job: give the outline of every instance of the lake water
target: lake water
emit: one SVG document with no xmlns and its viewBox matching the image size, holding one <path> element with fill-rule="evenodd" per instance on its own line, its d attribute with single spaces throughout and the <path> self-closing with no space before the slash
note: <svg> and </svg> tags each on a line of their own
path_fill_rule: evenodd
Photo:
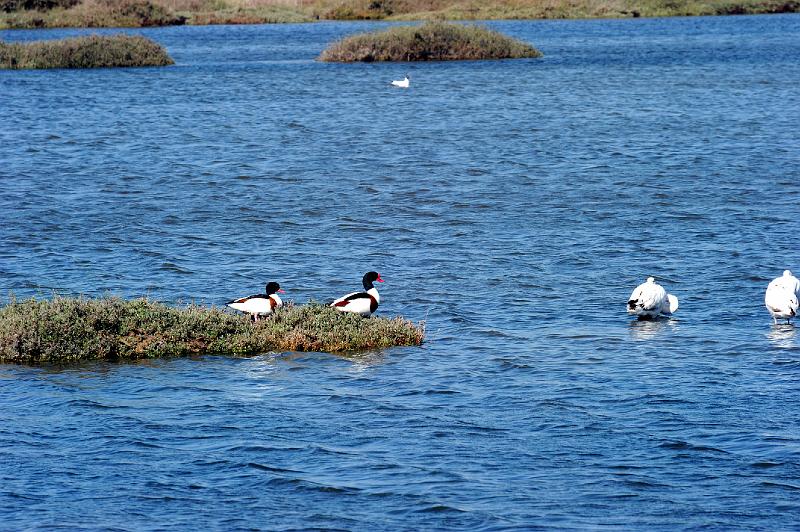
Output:
<svg viewBox="0 0 800 532">
<path fill-rule="evenodd" d="M 348 358 L 327 354 L 270 353 L 242 359 L 215 356 L 122 364 L 90 363 L 61 368 L 0 365 L 0 529 L 392 529 L 623 528 L 785 529 L 800 526 L 800 338 L 795 328 L 774 325 L 762 302 L 767 283 L 787 268 L 800 269 L 800 60 L 800 15 L 783 16 L 490 23 L 492 27 L 533 43 L 546 54 L 541 60 L 407 64 L 331 65 L 313 61 L 329 41 L 383 24 L 358 23 L 268 26 L 180 27 L 140 31 L 165 45 L 178 64 L 164 69 L 0 72 L 0 290 L 3 298 L 66 294 L 147 296 L 170 303 L 219 304 L 278 280 L 293 301 L 324 300 L 359 288 L 363 273 L 374 268 L 385 280 L 379 314 L 427 321 L 427 341 L 422 347 L 392 349 Z M 674 321 L 637 323 L 625 315 L 626 297 L 651 274 L 682 301 Z M 30 40 L 81 33 L 63 30 L 0 32 L 4 40 Z M 409 91 L 387 85 L 407 72 L 412 77 Z"/>
</svg>

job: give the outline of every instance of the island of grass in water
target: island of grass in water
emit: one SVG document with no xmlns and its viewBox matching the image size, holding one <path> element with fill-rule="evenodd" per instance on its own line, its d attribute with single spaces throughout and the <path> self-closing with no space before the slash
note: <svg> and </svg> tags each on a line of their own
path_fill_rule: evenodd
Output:
<svg viewBox="0 0 800 532">
<path fill-rule="evenodd" d="M 408 26 L 394 27 L 387 30 L 350 36 L 331 45 L 318 57 L 323 62 L 419 61 L 470 60 L 524 58 L 536 58 L 542 55 L 537 49 L 526 43 L 481 26 L 456 24 L 441 22 L 429 22 L 419 26 Z"/>
<path fill-rule="evenodd" d="M 402 318 L 362 317 L 356 314 L 340 312 L 325 305 L 315 303 L 281 308 L 267 319 L 252 323 L 246 315 L 233 315 L 218 308 L 195 306 L 176 308 L 146 299 L 125 300 L 114 297 L 95 299 L 55 297 L 51 300 L 13 300 L 0 310 L 0 362 L 34 364 L 67 362 L 96 359 L 117 360 L 210 354 L 223 355 L 253 355 L 268 352 L 303 351 L 346 352 L 392 347 L 421 345 L 424 337 L 424 324 L 416 324 Z"/>
<path fill-rule="evenodd" d="M 144 37 L 120 34 L 108 36 L 94 35 L 56 40 L 21 43 L 9 43 L 0 41 L 0 68 L 5 69 L 89 68 L 165 66 L 175 64 L 162 45 Z"/>
</svg>

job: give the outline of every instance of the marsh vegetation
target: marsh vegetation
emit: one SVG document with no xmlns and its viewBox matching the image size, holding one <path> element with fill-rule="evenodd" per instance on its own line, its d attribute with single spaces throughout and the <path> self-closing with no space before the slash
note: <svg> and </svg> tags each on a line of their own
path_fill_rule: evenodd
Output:
<svg viewBox="0 0 800 532">
<path fill-rule="evenodd" d="M 126 35 L 103 36 L 93 35 L 57 40 L 16 43 L 6 43 L 0 40 L 0 69 L 29 69 L 127 67 L 166 66 L 175 63 L 163 47 L 146 37 Z"/>
<path fill-rule="evenodd" d="M 253 323 L 244 315 L 235 315 L 218 308 L 193 305 L 177 308 L 146 299 L 125 300 L 114 297 L 95 299 L 56 297 L 50 300 L 12 300 L 7 306 L 0 308 L 0 362 L 23 363 L 57 363 L 91 359 L 119 360 L 208 354 L 231 355 L 251 355 L 275 351 L 311 351 L 342 352 L 422 344 L 425 326 L 400 318 L 365 318 L 349 313 L 342 313 L 321 304 L 291 305 L 280 309 L 268 319 Z"/>
<path fill-rule="evenodd" d="M 484 27 L 441 22 L 429 22 L 419 26 L 400 26 L 381 31 L 347 37 L 331 45 L 321 54 L 319 60 L 327 62 L 416 61 L 465 60 L 523 58 L 536 58 L 543 54 L 528 44 Z"/>
<path fill-rule="evenodd" d="M 0 28 L 75 27 L 133 27 L 184 24 L 240 24 L 306 22 L 317 20 L 477 20 L 522 19 L 610 18 L 782 13 L 800 11 L 800 0 L 495 0 L 491 2 L 476 0 L 0 0 Z"/>
<path fill-rule="evenodd" d="M 144 0 L 5 0 L 4 14 L 0 19 L 0 28 L 20 29 L 25 28 L 86 27 L 90 28 L 111 27 L 144 27 L 178 25 L 184 24 L 187 20 L 185 16 L 178 15 L 166 6 L 156 1 Z"/>
</svg>

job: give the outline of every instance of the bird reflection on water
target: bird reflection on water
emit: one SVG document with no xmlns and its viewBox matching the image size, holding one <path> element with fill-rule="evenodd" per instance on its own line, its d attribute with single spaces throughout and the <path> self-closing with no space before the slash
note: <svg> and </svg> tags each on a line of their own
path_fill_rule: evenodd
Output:
<svg viewBox="0 0 800 532">
<path fill-rule="evenodd" d="M 660 319 L 656 320 L 636 320 L 629 322 L 629 333 L 634 340 L 646 341 L 654 338 L 667 331 L 675 331 L 677 328 L 677 322 L 672 319 Z"/>
<path fill-rule="evenodd" d="M 798 347 L 798 344 L 796 336 L 797 331 L 795 325 L 781 324 L 777 324 L 771 326 L 770 330 L 766 335 L 771 344 L 775 347 L 782 348 L 793 348 Z"/>
</svg>

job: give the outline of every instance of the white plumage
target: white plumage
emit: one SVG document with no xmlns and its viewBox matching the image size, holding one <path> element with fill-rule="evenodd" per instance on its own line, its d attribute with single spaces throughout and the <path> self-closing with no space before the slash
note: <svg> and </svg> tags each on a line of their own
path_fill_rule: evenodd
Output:
<svg viewBox="0 0 800 532">
<path fill-rule="evenodd" d="M 267 315 L 272 313 L 273 309 L 282 306 L 282 301 L 280 297 L 275 294 L 265 297 L 258 297 L 260 296 L 245 298 L 228 303 L 227 306 L 237 310 L 255 315 Z M 271 299 L 275 303 L 270 303 Z"/>
<path fill-rule="evenodd" d="M 374 282 L 384 282 L 377 272 L 372 271 L 365 274 L 361 281 L 364 288 L 365 292 L 353 292 L 334 300 L 330 305 L 340 311 L 345 312 L 357 313 L 364 317 L 369 317 L 372 313 L 376 311 L 380 303 L 380 296 L 377 290 L 374 286 Z"/>
<path fill-rule="evenodd" d="M 372 312 L 371 307 L 373 304 L 371 300 L 367 298 L 361 297 L 346 301 L 348 297 L 352 297 L 358 294 L 358 291 L 336 299 L 332 305 L 340 311 L 356 313 L 366 317 L 370 316 Z M 374 288 L 366 292 L 374 297 L 377 304 L 380 304 L 380 297 L 376 289 Z M 347 302 L 340 307 L 336 305 Z"/>
<path fill-rule="evenodd" d="M 410 79 L 408 75 L 406 75 L 403 80 L 393 80 L 391 83 L 392 86 L 403 88 L 408 88 L 410 85 Z"/>
<path fill-rule="evenodd" d="M 791 319 L 796 316 L 798 312 L 798 301 L 800 298 L 800 280 L 793 276 L 791 270 L 785 270 L 782 276 L 775 279 L 769 283 L 765 295 L 765 305 L 772 316 L 773 320 L 777 325 L 777 319 L 786 319 L 789 324 Z"/>
<path fill-rule="evenodd" d="M 235 299 L 225 304 L 234 309 L 244 312 L 249 313 L 254 321 L 258 321 L 259 315 L 271 315 L 275 309 L 282 306 L 282 300 L 276 293 L 285 293 L 280 288 L 279 284 L 275 282 L 271 282 L 266 285 L 266 293 L 253 295 L 246 297 Z"/>
<path fill-rule="evenodd" d="M 640 319 L 652 319 L 662 316 L 671 316 L 678 308 L 678 299 L 675 295 L 668 294 L 662 286 L 656 283 L 654 277 L 649 277 L 645 283 L 641 284 L 634 289 L 628 301 L 627 313 L 636 315 Z"/>
</svg>

